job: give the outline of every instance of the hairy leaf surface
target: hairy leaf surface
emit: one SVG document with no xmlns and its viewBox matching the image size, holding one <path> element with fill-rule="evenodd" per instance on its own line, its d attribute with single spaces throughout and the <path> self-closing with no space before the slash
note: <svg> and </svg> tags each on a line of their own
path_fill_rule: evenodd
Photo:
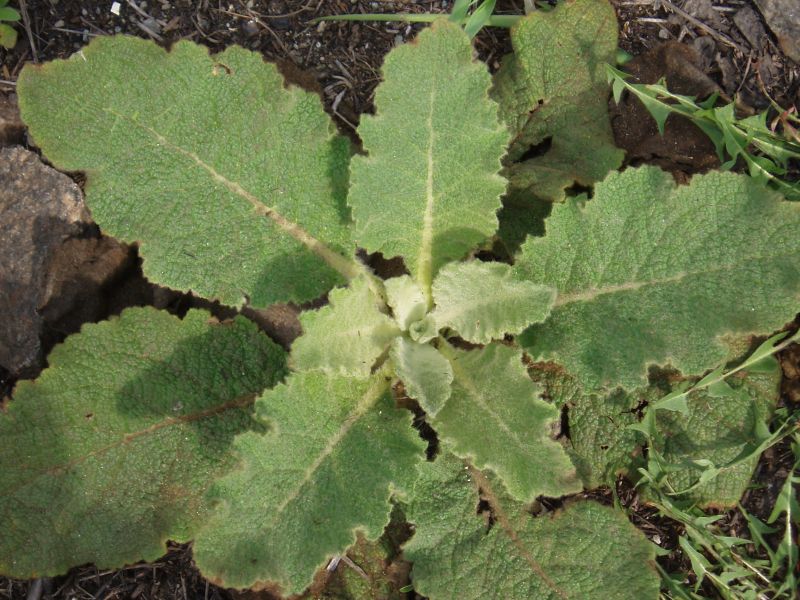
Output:
<svg viewBox="0 0 800 600">
<path fill-rule="evenodd" d="M 285 353 L 247 321 L 238 317 L 233 323 L 216 324 L 206 311 L 190 311 L 182 321 L 162 311 L 134 308 L 111 321 L 89 325 L 52 351 L 48 367 L 35 382 L 21 382 L 5 412 L 0 412 L 0 517 L 4 527 L 0 540 L 0 572 L 22 578 L 56 575 L 84 562 L 114 568 L 142 560 L 154 560 L 164 553 L 166 539 L 188 542 L 212 511 L 204 495 L 214 479 L 236 465 L 230 449 L 234 435 L 252 427 L 251 408 L 255 396 L 285 373 Z"/>
<path fill-rule="evenodd" d="M 692 461 L 706 460 L 719 467 L 725 466 L 747 448 L 758 446 L 756 423 L 766 421 L 772 413 L 777 399 L 780 374 L 776 361 L 770 359 L 772 367 L 759 372 L 747 372 L 729 379 L 729 384 L 719 384 L 713 394 L 707 389 L 693 391 L 687 398 L 688 414 L 660 410 L 656 417 L 657 437 L 653 442 L 665 461 L 673 466 L 667 478 L 671 491 L 685 490 L 696 483 L 703 469 Z M 657 401 L 673 389 L 669 378 L 659 378 L 649 387 L 627 391 L 619 388 L 611 392 L 584 392 L 573 378 L 560 369 L 538 364 L 531 369 L 532 378 L 543 385 L 547 395 L 558 406 L 566 406 L 570 432 L 567 450 L 586 488 L 612 484 L 618 472 L 636 479 L 636 468 L 645 466 L 641 448 L 647 443 L 642 433 L 628 427 L 638 421 L 635 410 L 637 406 Z M 758 457 L 754 457 L 723 470 L 719 475 L 680 497 L 703 506 L 728 507 L 736 504 L 750 480 Z"/>
<path fill-rule="evenodd" d="M 557 201 L 563 197 L 565 188 L 576 182 L 590 186 L 622 163 L 623 152 L 614 146 L 607 107 L 609 93 L 605 72 L 606 63 L 613 64 L 617 45 L 617 20 L 612 6 L 605 0 L 574 0 L 562 3 L 552 12 L 535 11 L 520 20 L 510 31 L 514 54 L 506 56 L 496 77 L 492 96 L 500 102 L 502 119 L 507 123 L 512 135 L 505 173 L 509 179 L 511 188 L 528 190 L 540 198 Z"/>
<path fill-rule="evenodd" d="M 87 203 L 95 220 L 106 233 L 140 246 L 145 276 L 155 282 L 238 306 L 247 301 L 258 307 L 278 301 L 304 301 L 319 296 L 342 279 L 334 270 L 349 272 L 355 268 L 350 259 L 349 215 L 345 203 L 348 143 L 333 133 L 318 96 L 285 85 L 274 65 L 264 63 L 260 55 L 234 46 L 212 57 L 204 47 L 182 40 L 167 52 L 153 43 L 125 36 L 100 37 L 69 59 L 23 70 L 18 83 L 21 112 L 37 144 L 56 166 L 69 171 L 87 171 Z"/>
<path fill-rule="evenodd" d="M 431 422 L 441 438 L 449 442 L 457 455 L 473 460 L 477 467 L 490 469 L 499 475 L 510 492 L 521 501 L 533 501 L 537 495 L 557 496 L 581 490 L 573 467 L 562 446 L 550 437 L 552 424 L 559 418 L 557 409 L 539 398 L 541 388 L 530 380 L 517 350 L 500 344 L 492 344 L 482 349 L 463 351 L 445 347 L 454 375 L 451 397 Z"/>
<path fill-rule="evenodd" d="M 652 166 L 612 174 L 596 188 L 594 198 L 583 206 L 578 200 L 554 206 L 543 238 L 529 238 L 515 267 L 520 277 L 558 289 L 557 300 L 547 322 L 530 327 L 520 339 L 535 359 L 552 359 L 564 365 L 587 391 L 600 386 L 620 385 L 631 388 L 646 384 L 647 364 L 669 364 L 685 373 L 698 373 L 724 361 L 728 353 L 724 338 L 775 331 L 795 317 L 800 297 L 800 205 L 783 202 L 780 196 L 746 177 L 727 172 L 695 176 L 689 185 L 677 186 L 670 175 Z"/>
<path fill-rule="evenodd" d="M 569 439 L 565 448 L 584 486 L 589 489 L 605 485 L 613 485 L 617 474 L 625 474 L 635 481 L 637 473 L 636 468 L 644 465 L 641 454 L 645 441 L 643 434 L 628 427 L 638 422 L 635 409 L 642 401 L 656 401 L 666 393 L 657 389 L 638 389 L 632 392 L 617 388 L 613 391 L 585 392 L 573 377 L 561 369 L 551 364 L 545 365 L 540 363 L 533 366 L 529 371 L 534 381 L 541 384 L 547 397 L 551 399 L 556 407 L 566 411 L 569 429 Z"/>
<path fill-rule="evenodd" d="M 654 547 L 627 519 L 624 513 L 591 501 L 574 502 L 555 514 L 533 517 L 525 505 L 508 498 L 498 483 L 445 453 L 433 463 L 423 463 L 408 513 L 408 519 L 416 525 L 415 534 L 404 550 L 406 557 L 413 562 L 412 578 L 416 591 L 432 600 L 500 599 L 505 600 L 606 600 L 610 599 L 653 600 L 658 597 L 659 578 L 654 568 Z M 487 526 L 486 516 L 476 514 L 479 490 L 489 504 L 494 525 Z"/>
<path fill-rule="evenodd" d="M 195 541 L 195 561 L 203 573 L 223 585 L 237 588 L 271 584 L 285 594 L 301 592 L 310 583 L 315 571 L 355 542 L 357 528 L 370 540 L 378 538 L 389 519 L 391 490 L 410 490 L 415 474 L 415 464 L 422 458 L 424 445 L 411 427 L 411 413 L 395 408 L 384 373 L 360 380 L 315 372 L 293 374 L 285 383 L 264 394 L 256 403 L 257 415 L 266 420 L 272 430 L 265 435 L 249 433 L 237 437 L 235 444 L 244 466 L 218 482 L 212 495 L 221 501 L 221 507 Z"/>
<path fill-rule="evenodd" d="M 555 289 L 527 281 L 514 280 L 510 266 L 505 263 L 472 261 L 464 263 L 451 263 L 442 268 L 433 283 L 433 293 L 436 307 L 432 315 L 438 328 L 450 327 L 467 341 L 484 345 L 494 339 L 501 339 L 506 333 L 517 334 L 530 324 L 545 321 L 555 298 Z"/>
<path fill-rule="evenodd" d="M 430 288 L 433 276 L 442 265 L 451 260 L 460 259 L 476 245 L 492 235 L 497 228 L 496 212 L 506 183 L 498 174 L 508 135 L 498 121 L 496 104 L 488 98 L 490 79 L 484 64 L 474 61 L 470 40 L 457 24 L 442 20 L 422 32 L 414 42 L 394 49 L 386 58 L 383 69 L 384 82 L 378 87 L 375 100 L 377 116 L 363 116 L 359 130 L 368 157 L 354 157 L 351 169 L 351 188 L 348 202 L 354 211 L 357 243 L 371 252 L 380 251 L 387 257 L 402 256 L 411 275 L 420 285 L 430 304 Z"/>
<path fill-rule="evenodd" d="M 337 288 L 329 294 L 329 304 L 315 311 L 302 312 L 299 319 L 305 333 L 292 344 L 291 365 L 298 370 L 322 370 L 329 373 L 362 377 L 368 376 L 374 363 L 400 331 L 392 318 L 380 311 L 377 298 L 365 278 L 359 277 L 347 288 Z"/>
<path fill-rule="evenodd" d="M 385 280 L 385 286 L 388 303 L 391 307 L 396 321 L 403 331 L 408 331 L 411 326 L 422 319 L 427 312 L 427 302 L 423 292 L 416 282 L 407 275 Z"/>
<path fill-rule="evenodd" d="M 404 337 L 398 337 L 393 344 L 390 356 L 394 364 L 397 376 L 403 381 L 406 392 L 410 398 L 417 400 L 421 407 L 432 417 L 438 413 L 451 395 L 451 384 L 453 380 L 453 372 L 449 361 L 432 346 L 415 342 Z"/>
</svg>

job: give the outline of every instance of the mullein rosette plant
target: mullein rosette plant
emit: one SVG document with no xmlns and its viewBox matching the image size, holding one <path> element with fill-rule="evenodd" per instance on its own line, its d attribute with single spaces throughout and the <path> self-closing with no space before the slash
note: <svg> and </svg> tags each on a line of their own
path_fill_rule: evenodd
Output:
<svg viewBox="0 0 800 600">
<path fill-rule="evenodd" d="M 18 577 L 54 575 L 87 561 L 108 567 L 159 557 L 167 540 L 194 541 L 194 558 L 203 575 L 223 586 L 300 593 L 331 557 L 344 553 L 360 532 L 369 541 L 379 537 L 398 503 L 415 532 L 404 548 L 417 592 L 431 598 L 656 598 L 659 586 L 654 547 L 618 510 L 576 496 L 554 515 L 532 515 L 536 497 L 574 494 L 617 472 L 633 472 L 637 435 L 622 422 L 606 434 L 615 456 L 600 454 L 593 436 L 614 401 L 630 418 L 654 364 L 695 375 L 737 355 L 733 340 L 777 330 L 794 317 L 800 292 L 800 208 L 743 175 L 710 173 L 678 187 L 669 174 L 648 166 L 612 173 L 622 159 L 612 143 L 607 118 L 595 120 L 606 100 L 604 62 L 612 61 L 617 39 L 613 9 L 605 2 L 574 0 L 549 13 L 525 16 L 511 31 L 515 51 L 492 80 L 460 26 L 442 19 L 387 56 L 375 99 L 376 116 L 364 116 L 358 129 L 365 152 L 355 155 L 324 112 L 317 96 L 285 84 L 275 67 L 240 47 L 214 55 L 194 44 L 180 41 L 169 51 L 128 37 L 99 38 L 71 59 L 25 69 L 19 79 L 20 105 L 35 141 L 58 168 L 87 173 L 86 201 L 103 231 L 139 247 L 149 280 L 235 306 L 309 301 L 328 293 L 327 305 L 300 314 L 303 331 L 288 354 L 241 317 L 221 323 L 199 309 L 180 319 L 151 308 L 129 309 L 110 321 L 86 326 L 52 352 L 47 369 L 36 382 L 21 382 L 0 420 L 0 571 Z M 382 280 L 359 259 L 355 248 L 403 259 L 407 274 Z M 430 460 L 408 409 L 397 406 L 400 393 L 415 401 L 439 442 Z M 475 259 L 496 235 L 517 241 L 512 264 Z M 568 445 L 554 436 L 566 405 L 577 420 Z M 517 213 L 536 204 L 550 215 L 524 232 Z M 566 194 L 574 182 L 594 186 L 592 198 Z M 531 158 L 523 150 L 549 137 L 549 151 Z M 776 392 L 775 376 L 753 394 Z"/>
</svg>

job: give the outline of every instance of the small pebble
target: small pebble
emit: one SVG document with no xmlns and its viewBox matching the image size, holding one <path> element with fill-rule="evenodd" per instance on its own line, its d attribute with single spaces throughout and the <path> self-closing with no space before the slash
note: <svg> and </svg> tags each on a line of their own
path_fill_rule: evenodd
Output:
<svg viewBox="0 0 800 600">
<path fill-rule="evenodd" d="M 62 20 L 59 20 L 55 22 L 53 26 L 57 28 L 63 28 L 65 24 L 66 23 Z"/>
<path fill-rule="evenodd" d="M 257 23 L 253 20 L 248 20 L 244 26 L 244 30 L 247 36 L 253 36 L 259 33 L 259 28 Z"/>
</svg>

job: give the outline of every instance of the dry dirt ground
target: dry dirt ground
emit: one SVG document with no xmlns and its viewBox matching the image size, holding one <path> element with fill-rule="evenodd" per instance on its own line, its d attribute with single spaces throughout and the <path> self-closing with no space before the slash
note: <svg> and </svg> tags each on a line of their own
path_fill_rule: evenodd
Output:
<svg viewBox="0 0 800 600">
<path fill-rule="evenodd" d="M 40 62 L 68 56 L 96 36 L 124 32 L 168 45 L 180 39 L 190 39 L 218 50 L 235 43 L 262 53 L 269 60 L 281 62 L 293 77 L 321 93 L 326 107 L 343 130 L 354 135 L 360 114 L 371 111 L 374 90 L 380 79 L 380 63 L 388 50 L 414 36 L 419 27 L 395 23 L 311 23 L 312 18 L 333 14 L 375 12 L 448 12 L 451 2 L 439 0 L 374 1 L 352 0 L 121 0 L 120 15 L 110 12 L 111 1 L 37 0 L 11 1 L 24 12 L 18 45 L 11 51 L 0 48 L 0 102 L 13 105 L 15 80 L 25 62 Z M 772 32 L 750 0 L 613 0 L 620 22 L 620 48 L 639 56 L 665 42 L 681 42 L 681 51 L 656 51 L 647 62 L 653 78 L 681 67 L 686 56 L 745 111 L 764 109 L 772 100 L 785 108 L 800 106 L 800 66 L 786 57 Z M 268 598 L 220 589 L 204 581 L 192 567 L 190 548 L 174 545 L 160 561 L 104 572 L 92 566 L 79 567 L 63 577 L 25 582 L 0 578 L 0 599 L 74 598 L 79 599 L 196 599 Z M 41 335 L 43 353 L 85 322 L 103 319 L 133 304 L 153 304 L 180 314 L 198 302 L 194 299 L 155 288 L 142 278 L 133 250 L 116 247 L 90 227 L 83 235 L 82 249 L 70 268 L 94 269 L 99 255 L 116 254 L 118 265 L 103 267 L 114 273 L 90 289 L 95 301 L 71 293 L 68 307 L 54 311 L 58 316 L 44 323 Z M 786 447 L 777 447 L 763 455 L 755 477 L 756 485 L 742 501 L 750 512 L 763 518 L 770 512 L 776 492 L 791 466 L 791 454 Z M 641 144 L 642 131 L 630 131 L 624 115 L 615 115 L 622 120 L 615 127 L 619 143 L 629 149 L 630 161 L 654 161 L 681 174 L 714 167 L 714 156 L 692 149 L 691 156 L 705 156 L 708 162 L 682 163 L 674 149 L 646 145 L 648 154 L 638 156 L 624 143 L 632 133 Z M 673 523 L 658 518 L 646 506 L 638 507 L 636 494 L 622 480 L 617 491 L 624 504 L 635 507 L 634 520 L 646 533 L 674 541 L 681 532 Z M 510 49 L 506 31 L 486 29 L 475 39 L 478 52 L 492 70 Z M 782 402 L 792 405 L 800 401 L 800 350 L 790 348 L 781 358 L 786 377 Z M 291 335 L 282 324 L 286 315 L 258 315 L 260 323 L 269 333 Z M 0 365 L 0 398 L 11 395 L 16 377 Z M 523 9 L 523 0 L 499 0 L 497 12 L 520 14 Z M 734 510 L 726 520 L 731 536 L 742 530 L 741 517 Z M 400 561 L 392 572 L 398 589 L 408 582 Z M 670 569 L 680 568 L 683 558 L 678 553 L 668 558 Z M 610 489 L 591 494 L 600 501 L 611 502 Z M 10 138 L 25 144 L 24 133 L 17 131 Z M 44 363 L 40 363 L 25 376 L 33 375 Z M 61 278 L 78 277 L 65 271 Z"/>
</svg>

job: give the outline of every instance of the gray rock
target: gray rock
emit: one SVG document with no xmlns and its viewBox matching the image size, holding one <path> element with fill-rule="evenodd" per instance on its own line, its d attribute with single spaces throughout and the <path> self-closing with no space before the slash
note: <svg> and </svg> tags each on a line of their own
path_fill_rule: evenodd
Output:
<svg viewBox="0 0 800 600">
<path fill-rule="evenodd" d="M 786 56 L 796 62 L 800 63 L 800 0 L 754 0 L 757 6 L 761 12 L 768 26 L 776 37 L 780 47 Z"/>
<path fill-rule="evenodd" d="M 82 232 L 89 220 L 80 189 L 72 180 L 42 163 L 37 155 L 20 147 L 0 148 L 0 313 L 2 320 L 0 327 L 0 364 L 14 375 L 25 376 L 38 368 L 41 358 L 40 333 L 43 321 L 38 309 L 44 298 L 48 265 L 57 249 L 65 240 Z"/>
<path fill-rule="evenodd" d="M 755 10 L 748 6 L 743 6 L 734 14 L 733 19 L 734 23 L 753 49 L 759 50 L 763 40 L 766 36 L 766 32 Z"/>
</svg>

